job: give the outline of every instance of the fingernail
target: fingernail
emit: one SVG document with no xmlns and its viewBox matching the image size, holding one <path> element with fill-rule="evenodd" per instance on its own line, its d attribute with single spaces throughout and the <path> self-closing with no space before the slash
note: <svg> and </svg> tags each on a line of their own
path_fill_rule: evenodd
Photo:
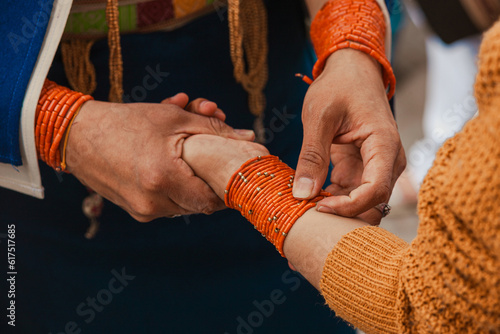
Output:
<svg viewBox="0 0 500 334">
<path fill-rule="evenodd" d="M 246 137 L 251 137 L 255 135 L 254 133 L 255 132 L 251 130 L 239 129 L 234 129 L 235 133 L 241 136 Z"/>
<path fill-rule="evenodd" d="M 332 209 L 328 207 L 324 206 L 318 206 L 317 209 L 317 211 L 324 213 L 335 214 L 335 211 Z"/>
<path fill-rule="evenodd" d="M 314 181 L 310 179 L 305 177 L 302 177 L 295 181 L 293 189 L 293 196 L 297 198 L 304 199 L 310 197 L 312 193 L 314 184 Z"/>
<path fill-rule="evenodd" d="M 199 106 L 200 108 L 200 109 L 210 101 L 202 101 Z"/>
</svg>

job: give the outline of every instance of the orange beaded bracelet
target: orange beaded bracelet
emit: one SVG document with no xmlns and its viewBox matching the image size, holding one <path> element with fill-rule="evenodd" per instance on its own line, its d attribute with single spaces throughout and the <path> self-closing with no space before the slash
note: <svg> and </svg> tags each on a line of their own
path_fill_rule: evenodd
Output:
<svg viewBox="0 0 500 334">
<path fill-rule="evenodd" d="M 243 216 L 248 219 L 261 234 L 276 247 L 280 254 L 284 257 L 283 249 L 284 241 L 295 221 L 319 201 L 330 194 L 323 191 L 316 198 L 308 200 L 297 200 L 292 196 L 293 180 L 296 172 L 276 157 L 270 155 L 251 159 L 244 164 L 231 176 L 225 191 L 225 199 L 226 206 L 240 211 Z"/>
<path fill-rule="evenodd" d="M 35 142 L 39 158 L 58 171 L 66 171 L 66 166 L 64 162 L 65 152 L 64 152 L 66 145 L 64 145 L 63 152 L 63 163 L 61 163 L 61 158 L 60 145 L 64 135 L 68 133 L 73 120 L 83 103 L 89 100 L 94 99 L 91 96 L 72 91 L 65 87 L 59 86 L 51 81 L 46 79 L 43 87 L 40 96 L 36 111 L 35 136 Z"/>
<path fill-rule="evenodd" d="M 383 13 L 375 0 L 330 0 L 322 7 L 315 17 L 311 25 L 310 34 L 318 59 L 313 69 L 313 78 L 316 79 L 322 72 L 328 57 L 335 51 L 346 48 L 352 48 L 363 52 L 369 55 L 378 61 L 381 65 L 383 69 L 383 83 L 387 90 L 387 95 L 390 100 L 394 94 L 396 82 L 394 74 L 390 63 L 385 55 L 385 45 L 384 41 L 385 33 L 385 21 Z M 312 80 L 302 75 L 304 81 L 311 83 Z"/>
</svg>

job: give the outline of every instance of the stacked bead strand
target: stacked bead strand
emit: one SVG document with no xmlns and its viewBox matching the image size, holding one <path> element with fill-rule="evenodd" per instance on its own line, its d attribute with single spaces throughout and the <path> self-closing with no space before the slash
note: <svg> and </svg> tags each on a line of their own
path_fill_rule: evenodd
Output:
<svg viewBox="0 0 500 334">
<path fill-rule="evenodd" d="M 94 99 L 91 96 L 80 93 L 58 85 L 51 81 L 46 79 L 43 87 L 40 96 L 36 111 L 35 140 L 38 156 L 42 160 L 57 171 L 66 171 L 65 158 L 61 159 L 60 145 L 72 122 L 84 102 Z"/>
<path fill-rule="evenodd" d="M 317 14 L 312 23 L 310 33 L 311 37 L 318 59 L 313 69 L 313 78 L 316 79 L 322 72 L 328 57 L 334 52 L 341 49 L 350 48 L 361 51 L 369 55 L 378 61 L 381 65 L 383 69 L 383 82 L 388 92 L 387 95 L 390 100 L 394 94 L 396 81 L 390 62 L 385 55 L 385 21 L 383 13 L 375 0 L 329 0 L 321 9 Z M 306 82 L 311 80 L 307 78 Z"/>
<path fill-rule="evenodd" d="M 277 248 L 280 254 L 284 257 L 283 248 L 284 241 L 295 221 L 322 199 L 331 194 L 322 191 L 319 196 L 309 200 L 298 200 L 293 197 L 292 192 L 295 171 L 274 156 L 264 156 L 252 159 L 243 164 L 240 168 L 231 178 L 225 191 L 225 202 L 228 207 L 238 210 L 243 216 L 249 220 L 260 233 Z"/>
</svg>

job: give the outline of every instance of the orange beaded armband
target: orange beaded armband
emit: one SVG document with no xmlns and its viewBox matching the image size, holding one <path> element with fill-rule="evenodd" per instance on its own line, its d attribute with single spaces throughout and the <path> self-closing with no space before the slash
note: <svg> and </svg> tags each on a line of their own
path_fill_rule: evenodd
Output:
<svg viewBox="0 0 500 334">
<path fill-rule="evenodd" d="M 390 63 L 385 55 L 385 46 L 384 42 L 385 32 L 385 21 L 383 13 L 379 6 L 375 0 L 329 0 L 321 9 L 315 17 L 311 25 L 310 34 L 318 59 L 313 69 L 313 78 L 316 79 L 322 72 L 327 58 L 335 51 L 346 48 L 352 48 L 363 52 L 371 56 L 379 62 L 383 69 L 383 81 L 388 93 L 387 93 L 389 100 L 394 96 L 396 80 Z M 304 78 L 306 82 L 311 79 Z"/>
<path fill-rule="evenodd" d="M 73 120 L 83 103 L 94 98 L 90 96 L 75 92 L 65 87 L 59 86 L 50 80 L 46 79 L 43 87 L 40 96 L 36 111 L 35 136 L 35 142 L 39 158 L 58 171 L 66 171 L 66 167 L 65 162 L 61 163 L 61 158 L 60 145 L 63 138 L 68 132 Z"/>
<path fill-rule="evenodd" d="M 295 171 L 284 163 L 277 157 L 269 155 L 252 159 L 243 164 L 232 176 L 227 185 L 224 198 L 226 206 L 240 211 L 243 216 L 248 219 L 261 234 L 276 247 L 280 254 L 284 257 L 283 246 L 286 236 L 297 219 L 319 201 L 330 194 L 323 191 L 316 198 L 308 200 L 296 200 L 292 194 L 293 182 Z"/>
</svg>

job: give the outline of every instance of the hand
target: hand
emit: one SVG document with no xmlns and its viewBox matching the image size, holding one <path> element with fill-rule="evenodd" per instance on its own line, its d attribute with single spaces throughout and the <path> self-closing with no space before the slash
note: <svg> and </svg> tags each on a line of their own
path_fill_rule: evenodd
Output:
<svg viewBox="0 0 500 334">
<path fill-rule="evenodd" d="M 185 93 L 181 92 L 173 96 L 165 99 L 160 103 L 165 104 L 174 104 L 183 109 L 187 111 L 192 112 L 197 114 L 211 117 L 215 117 L 223 122 L 225 121 L 226 117 L 225 113 L 220 109 L 218 107 L 216 103 L 203 98 L 198 98 L 189 103 L 189 96 Z"/>
<path fill-rule="evenodd" d="M 209 213 L 224 208 L 224 204 L 204 181 L 194 175 L 193 171 L 181 158 L 183 141 L 192 134 L 203 133 L 244 140 L 254 140 L 254 133 L 249 130 L 235 130 L 215 117 L 207 117 L 188 112 L 173 103 L 153 104 L 140 103 L 128 104 L 118 104 L 94 101 L 89 101 L 84 104 L 71 129 L 66 152 L 68 170 L 76 176 L 80 181 L 125 210 L 138 221 L 146 222 L 159 217 L 196 213 Z M 203 113 L 192 104 L 189 109 L 196 113 Z M 180 103 L 178 96 L 173 102 Z"/>
<path fill-rule="evenodd" d="M 304 140 L 298 164 L 296 178 L 293 191 L 296 198 L 312 198 L 319 192 L 326 178 L 330 159 L 334 166 L 331 177 L 332 185 L 326 189 L 335 195 L 324 199 L 318 203 L 318 210 L 350 217 L 354 217 L 366 212 L 369 217 L 361 217 L 372 222 L 381 220 L 381 214 L 375 209 L 371 210 L 376 204 L 388 202 L 393 186 L 405 167 L 406 161 L 396 124 L 390 109 L 381 77 L 380 65 L 369 56 L 357 50 L 343 49 L 332 54 L 327 61 L 324 71 L 311 85 L 306 95 L 303 108 Z"/>
</svg>

